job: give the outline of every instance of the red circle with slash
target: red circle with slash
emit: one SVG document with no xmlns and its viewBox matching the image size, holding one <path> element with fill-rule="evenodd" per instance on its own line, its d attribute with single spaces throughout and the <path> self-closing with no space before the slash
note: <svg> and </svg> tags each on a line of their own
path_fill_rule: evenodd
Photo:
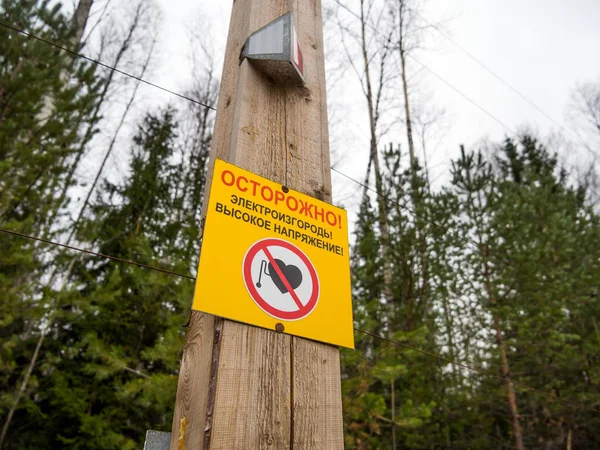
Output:
<svg viewBox="0 0 600 450">
<path fill-rule="evenodd" d="M 314 266 L 308 257 L 298 247 L 284 240 L 272 238 L 256 241 L 248 250 L 243 261 L 243 276 L 245 285 L 253 301 L 266 313 L 277 319 L 289 321 L 299 320 L 309 315 L 316 307 L 319 297 L 319 280 Z M 253 279 L 252 267 L 255 260 L 261 252 L 265 255 L 271 267 L 277 274 L 266 274 L 271 276 L 275 275 L 277 280 L 285 289 L 281 296 L 289 295 L 296 305 L 297 310 L 287 311 L 282 309 L 267 295 L 262 295 L 257 288 L 257 280 Z M 306 268 L 312 285 L 307 295 L 308 299 L 303 302 L 288 278 L 274 257 L 270 249 L 276 251 L 277 246 L 296 255 Z M 260 265 L 261 273 L 264 267 Z"/>
</svg>

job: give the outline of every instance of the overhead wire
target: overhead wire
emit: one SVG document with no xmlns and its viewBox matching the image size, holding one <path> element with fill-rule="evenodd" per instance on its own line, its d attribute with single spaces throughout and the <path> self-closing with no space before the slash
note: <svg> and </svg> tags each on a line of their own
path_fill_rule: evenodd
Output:
<svg viewBox="0 0 600 450">
<path fill-rule="evenodd" d="M 151 86 L 199 105 L 217 111 L 214 107 L 198 101 L 189 97 L 146 80 L 142 78 L 111 66 L 77 52 L 73 51 L 53 42 L 30 33 L 23 30 L 0 21 L 0 25 L 26 36 L 52 46 L 75 56 L 134 79 Z M 441 77 L 426 66 L 419 62 L 424 67 L 440 79 L 446 83 L 487 114 L 510 131 L 516 134 L 502 122 L 486 110 L 450 84 Z M 331 169 L 350 180 L 385 198 L 384 196 L 368 186 L 348 176 L 332 166 Z M 408 211 L 416 217 L 419 217 L 437 227 L 445 230 L 445 228 L 437 224 L 419 216 L 414 210 L 398 203 L 398 206 Z M 361 18 L 337 0 L 335 1 L 353 15 L 359 19 Z M 473 240 L 469 242 L 479 247 L 479 244 Z"/>
<path fill-rule="evenodd" d="M 216 108 L 179 93 L 143 79 L 135 75 L 126 72 L 74 51 L 48 40 L 27 32 L 23 30 L 0 21 L 0 25 L 26 36 L 52 46 L 68 53 L 72 55 L 83 59 L 141 82 L 153 87 L 215 111 Z M 446 80 L 434 71 L 411 55 L 410 56 L 419 64 L 463 97 L 513 134 L 518 134 L 514 131 L 503 122 L 476 102 Z M 385 198 L 385 196 L 361 182 L 350 177 L 332 166 L 331 169 L 350 180 L 367 189 Z M 441 229 L 446 230 L 438 224 L 421 217 L 413 210 L 396 202 L 402 208 L 408 211 L 414 215 Z M 357 19 L 362 20 L 358 15 L 338 0 L 334 1 Z M 478 247 L 481 245 L 474 240 L 468 239 L 470 243 Z M 375 33 L 380 34 L 378 30 L 370 24 L 367 24 L 373 29 Z"/>
<path fill-rule="evenodd" d="M 15 32 L 19 33 L 25 36 L 39 41 L 56 48 L 78 58 L 82 59 L 107 69 L 138 81 L 152 87 L 163 91 L 204 107 L 216 111 L 216 108 L 185 95 L 164 87 L 122 70 L 67 48 L 56 43 L 1 21 L 0 20 L 0 25 Z"/>
<path fill-rule="evenodd" d="M 519 135 L 500 119 L 493 114 L 451 83 L 446 80 L 440 75 L 428 66 L 415 57 L 411 53 L 407 53 L 408 56 L 457 93 L 470 103 L 476 107 L 515 136 Z M 360 16 L 338 0 L 335 0 L 336 3 L 353 16 L 359 20 L 363 21 Z M 382 36 L 378 29 L 368 22 L 365 24 L 374 31 L 377 35 Z"/>
<path fill-rule="evenodd" d="M 358 332 L 393 344 L 419 353 L 482 375 L 492 377 L 540 394 L 552 399 L 575 406 L 599 412 L 598 408 L 593 407 L 580 403 L 567 400 L 550 393 L 538 389 L 523 383 L 517 382 L 511 379 L 480 369 L 471 366 L 419 348 L 364 330 L 355 327 L 354 330 Z M 174 276 L 194 280 L 196 279 L 191 276 L 160 268 L 117 257 L 58 243 L 53 241 L 22 233 L 0 228 L 0 232 L 19 237 L 80 252 L 94 256 L 108 259 L 123 263 L 128 264 Z"/>
<path fill-rule="evenodd" d="M 580 136 L 571 129 L 566 126 L 555 119 L 532 100 L 499 75 L 492 69 L 481 61 L 477 56 L 458 43 L 436 25 L 427 20 L 423 15 L 413 8 L 409 8 L 410 10 L 429 26 L 436 30 L 442 37 L 448 41 L 471 59 L 475 63 L 486 71 L 523 100 L 557 126 L 564 131 L 569 133 L 580 141 L 589 152 L 593 155 L 594 159 L 598 160 L 600 156 L 583 142 Z"/>
<path fill-rule="evenodd" d="M 77 247 L 30 235 L 6 229 L 0 228 L 0 232 L 11 235 L 59 247 L 80 252 L 94 256 L 108 259 L 120 262 L 163 273 L 188 279 L 195 280 L 195 277 L 156 267 L 125 259 Z"/>
<path fill-rule="evenodd" d="M 512 384 L 538 393 L 552 399 L 598 412 L 598 409 L 583 404 L 570 401 L 530 386 L 444 357 L 361 329 L 355 327 L 355 331 L 434 358 L 459 367 L 487 376 L 493 377 Z M 214 107 L 172 90 L 146 80 L 142 78 L 106 64 L 53 42 L 0 21 L 1 26 L 54 47 L 72 55 L 107 69 L 131 78 L 150 86 L 181 98 L 212 110 L 217 111 Z M 173 276 L 195 280 L 192 276 L 153 266 L 65 244 L 10 230 L 0 228 L 0 232 L 11 235 L 44 243 L 94 256 L 132 265 Z M 518 134 L 499 119 L 427 66 L 413 56 L 409 55 L 412 59 L 435 76 L 456 92 L 491 118 L 513 134 Z M 393 201 L 369 186 L 348 176 L 332 166 L 332 170 L 363 187 L 373 192 L 389 201 Z M 487 70 L 539 110 L 546 115 L 543 111 L 489 69 Z M 415 217 L 419 217 L 415 210 L 395 202 L 402 208 L 412 213 Z M 338 4 L 351 14 L 360 20 L 359 16 L 337 0 Z M 436 227 L 445 228 L 434 222 L 424 219 Z M 480 244 L 473 240 L 467 239 L 471 243 L 479 247 Z M 378 30 L 368 24 L 378 35 Z M 477 61 L 475 57 L 471 55 L 473 59 Z M 483 63 L 479 63 L 484 67 Z"/>
<path fill-rule="evenodd" d="M 132 78 L 141 82 L 179 97 L 194 103 L 216 111 L 214 107 L 198 101 L 192 98 L 150 82 L 140 77 L 123 71 L 77 52 L 73 51 L 53 42 L 30 33 L 23 30 L 0 21 L 0 25 L 31 38 L 64 51 L 72 55 L 86 60 L 100 66 Z M 424 67 L 441 80 L 454 89 L 496 121 L 514 134 L 517 134 L 513 131 L 501 121 L 456 88 L 446 81 L 440 76 L 423 64 L 419 62 Z M 341 172 L 333 167 L 331 169 L 352 181 L 380 195 L 384 196 L 371 188 Z M 360 19 L 358 15 L 337 0 L 337 3 L 357 18 Z M 397 204 L 402 208 L 412 213 L 415 217 L 419 217 L 415 211 L 403 205 Z M 432 224 L 437 227 L 444 228 L 437 224 L 422 218 L 424 220 Z M 469 242 L 479 247 L 480 244 L 473 240 Z M 372 27 L 377 34 L 379 32 Z"/>
<path fill-rule="evenodd" d="M 458 48 L 476 63 L 497 79 L 535 109 L 560 128 L 574 136 L 583 144 L 583 148 L 589 152 L 596 161 L 600 161 L 600 155 L 583 142 L 581 138 L 573 131 L 556 120 L 535 103 L 500 76 L 469 51 L 452 39 L 435 25 L 428 21 L 417 11 L 412 8 L 409 8 L 428 25 L 435 29 L 442 36 Z M 406 55 L 425 69 L 447 86 L 500 125 L 512 134 L 517 137 L 519 136 L 517 132 L 470 97 L 417 58 L 411 52 Z M 333 1 L 357 19 L 362 20 L 360 16 L 338 0 Z M 379 30 L 370 23 L 366 22 L 367 26 L 372 29 L 375 34 L 381 36 Z"/>
</svg>

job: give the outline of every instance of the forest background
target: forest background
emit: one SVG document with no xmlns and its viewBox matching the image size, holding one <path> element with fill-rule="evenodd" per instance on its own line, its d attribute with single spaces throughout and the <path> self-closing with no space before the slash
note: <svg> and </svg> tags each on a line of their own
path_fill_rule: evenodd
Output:
<svg viewBox="0 0 600 450">
<path fill-rule="evenodd" d="M 455 85 L 420 62 L 430 52 L 440 51 L 435 39 L 454 42 L 438 16 L 429 17 L 430 5 L 408 0 L 329 1 L 324 4 L 333 157 L 338 195 L 335 202 L 350 209 L 355 217 L 351 240 L 354 308 L 357 350 L 341 352 L 346 447 L 361 449 L 486 449 L 491 448 L 590 449 L 599 448 L 600 409 L 600 231 L 596 159 L 600 158 L 600 80 L 587 72 L 571 87 L 564 117 L 554 118 L 538 108 L 556 127 L 543 135 L 530 125 L 512 129 L 512 121 L 496 115 L 470 96 L 471 106 L 503 127 L 504 137 L 452 149 L 446 141 L 453 122 L 430 84 L 433 77 Z M 220 60 L 204 27 L 190 27 L 189 81 L 164 101 L 147 102 L 155 92 L 138 78 L 152 80 L 161 56 L 161 9 L 156 3 L 81 0 L 73 5 L 41 0 L 0 0 L 0 228 L 13 233 L 0 235 L 0 448 L 141 449 L 146 429 L 169 430 L 185 329 L 198 256 L 200 214 L 218 90 Z M 342 99 L 348 78 L 355 77 L 351 98 L 365 119 L 366 145 L 350 137 Z M 50 240 L 186 275 L 181 277 L 71 251 L 21 237 L 14 233 Z M 53 42 L 138 77 L 133 79 L 47 44 Z M 447 166 L 435 166 L 433 154 L 451 155 Z M 348 159 L 360 153 L 366 162 L 349 169 Z"/>
</svg>

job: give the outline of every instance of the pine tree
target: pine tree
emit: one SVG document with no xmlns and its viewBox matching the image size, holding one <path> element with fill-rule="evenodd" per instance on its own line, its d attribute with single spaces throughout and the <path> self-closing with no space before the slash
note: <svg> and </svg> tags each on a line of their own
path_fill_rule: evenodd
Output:
<svg viewBox="0 0 600 450">
<path fill-rule="evenodd" d="M 401 153 L 392 147 L 384 153 L 385 169 L 379 203 L 383 197 L 387 204 L 387 221 L 390 230 L 388 255 L 391 263 L 393 282 L 389 289 L 394 301 L 390 304 L 383 294 L 381 233 L 378 227 L 378 212 L 373 210 L 371 198 L 365 193 L 359 215 L 352 265 L 355 321 L 358 328 L 420 348 L 437 351 L 436 333 L 437 327 L 435 308 L 437 298 L 432 289 L 434 275 L 441 277 L 442 264 L 435 264 L 431 254 L 433 247 L 418 230 L 427 232 L 432 237 L 440 237 L 440 230 L 429 229 L 431 221 L 429 217 L 436 209 L 436 199 L 430 196 L 426 181 L 417 163 L 412 170 L 400 171 Z M 433 412 L 442 407 L 440 385 L 443 375 L 440 365 L 418 353 L 403 350 L 387 342 L 358 334 L 357 339 L 357 353 L 344 353 L 344 365 L 346 400 L 346 411 L 353 411 L 347 427 L 347 448 L 428 448 L 445 424 L 440 414 L 432 420 Z M 415 211 L 410 204 L 418 197 L 419 211 Z M 441 237 L 437 246 L 438 253 L 443 245 Z"/>
<path fill-rule="evenodd" d="M 586 187 L 569 186 L 567 172 L 559 168 L 557 159 L 532 138 L 524 136 L 518 144 L 507 140 L 501 148 L 500 156 L 488 161 L 479 153 L 464 153 L 454 165 L 454 189 L 462 205 L 463 239 L 473 239 L 478 243 L 467 251 L 458 276 L 462 281 L 461 296 L 473 305 L 469 313 L 472 327 L 479 330 L 479 349 L 475 349 L 469 361 L 498 371 L 498 375 L 565 398 L 578 399 L 593 405 L 598 401 L 588 374 L 597 373 L 598 367 L 587 357 L 582 334 L 590 336 L 594 321 L 581 317 L 581 305 L 590 306 L 589 295 L 596 289 L 590 281 L 598 269 L 597 218 L 585 202 Z M 572 407 L 527 391 L 506 382 L 483 377 L 479 382 L 478 395 L 474 400 L 480 403 L 480 411 L 493 418 L 488 434 L 514 446 L 557 448 L 565 444 L 568 435 L 580 439 L 581 449 L 593 444 L 587 429 L 597 421 L 590 416 L 582 422 L 569 420 L 575 413 Z M 578 247 L 585 243 L 585 253 Z"/>
<path fill-rule="evenodd" d="M 83 143 L 80 128 L 94 125 L 90 113 L 96 100 L 98 80 L 91 65 L 80 61 L 73 61 L 55 48 L 3 27 L 0 31 L 0 185 L 0 221 L 2 227 L 22 233 L 52 237 L 56 229 L 49 219 L 59 206 L 56 193 L 69 183 L 65 167 Z M 1 443 L 4 439 L 13 413 L 21 395 L 20 386 L 28 370 L 29 362 L 35 352 L 41 322 L 46 312 L 46 306 L 41 300 L 43 277 L 52 261 L 48 254 L 30 241 L 4 236 L 0 241 L 0 339 L 3 344 L 0 350 L 0 415 L 3 419 Z M 61 11 L 60 6 L 47 1 L 20 0 L 5 1 L 0 4 L 3 20 L 19 28 L 48 40 L 61 43 L 68 46 L 72 41 L 74 31 L 69 20 Z"/>
<path fill-rule="evenodd" d="M 130 265 L 77 257 L 74 261 L 68 289 L 55 293 L 59 310 L 55 316 L 44 347 L 44 360 L 36 376 L 36 396 L 28 402 L 30 406 L 17 417 L 9 448 L 19 448 L 31 444 L 34 433 L 41 448 L 117 449 L 140 448 L 147 428 L 170 427 L 170 413 L 175 396 L 178 362 L 193 283 Z M 159 115 L 146 117 L 134 140 L 130 177 L 122 184 L 105 183 L 104 193 L 93 207 L 93 216 L 82 225 L 78 240 L 95 244 L 101 252 L 155 266 L 164 266 L 188 273 L 188 262 L 183 256 L 186 247 L 174 245 L 182 227 L 173 221 L 177 214 L 176 186 L 171 178 L 179 169 L 172 161 L 175 150 L 176 128 L 173 111 L 167 110 Z M 43 422 L 33 420 L 35 416 L 44 417 Z"/>
<path fill-rule="evenodd" d="M 394 308 L 390 309 L 382 294 L 381 243 L 372 199 L 365 194 L 360 211 L 352 260 L 354 308 L 357 327 L 498 375 L 505 380 L 477 374 L 359 333 L 356 352 L 343 353 L 345 423 L 347 448 L 540 448 L 563 448 L 568 441 L 578 448 L 596 448 L 597 440 L 593 433 L 599 419 L 592 409 L 598 405 L 598 347 L 596 285 L 600 263 L 598 217 L 588 203 L 590 187 L 570 185 L 567 171 L 560 168 L 556 158 L 530 136 L 516 143 L 506 140 L 495 157 L 465 150 L 453 164 L 452 184 L 438 193 L 429 193 L 422 176 L 421 188 L 415 193 L 411 171 L 401 171 L 399 151 L 391 149 L 385 152 L 384 196 L 388 202 L 388 222 L 391 230 Z M 589 405 L 590 411 L 526 390 L 511 382 L 523 383 L 565 399 Z M 419 210 L 414 209 L 414 197 L 420 195 Z"/>
</svg>

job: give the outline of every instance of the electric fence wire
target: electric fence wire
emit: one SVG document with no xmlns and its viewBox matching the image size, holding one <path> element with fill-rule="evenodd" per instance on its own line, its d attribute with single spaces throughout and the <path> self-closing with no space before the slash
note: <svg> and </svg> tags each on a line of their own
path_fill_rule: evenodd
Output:
<svg viewBox="0 0 600 450">
<path fill-rule="evenodd" d="M 462 52 L 479 66 L 495 78 L 510 90 L 549 120 L 555 125 L 564 131 L 569 133 L 573 136 L 591 153 L 595 160 L 600 159 L 600 155 L 592 149 L 588 147 L 578 134 L 570 128 L 558 121 L 527 96 L 520 91 L 510 83 L 499 75 L 479 58 L 472 53 L 453 39 L 445 32 L 436 25 L 427 20 L 423 15 L 413 8 L 408 8 L 427 25 L 436 30 L 439 34 Z"/>
<path fill-rule="evenodd" d="M 474 55 L 462 46 L 456 42 L 438 27 L 425 19 L 422 15 L 412 8 L 408 8 L 417 15 L 429 26 L 433 28 L 443 37 L 464 53 L 477 64 L 498 80 L 522 99 L 556 125 L 564 131 L 568 132 L 575 137 L 592 156 L 596 161 L 600 161 L 600 155 L 583 142 L 581 138 L 576 133 L 559 122 L 511 84 L 501 77 Z M 439 74 L 419 60 L 411 52 L 406 55 L 466 100 L 515 136 L 519 138 L 519 134 L 501 120 L 444 78 Z M 357 19 L 363 21 L 360 16 L 338 0 L 333 1 Z M 368 27 L 378 36 L 383 37 L 378 29 L 369 22 L 365 22 Z"/>
<path fill-rule="evenodd" d="M 0 25 L 31 38 L 38 40 L 44 43 L 65 51 L 74 56 L 79 57 L 108 69 L 132 78 L 149 85 L 194 103 L 216 111 L 214 107 L 210 106 L 184 95 L 147 81 L 141 78 L 115 68 L 79 53 L 70 50 L 64 47 L 50 41 L 27 32 L 23 30 L 0 21 Z M 514 134 L 518 135 L 501 121 L 456 88 L 423 64 L 419 63 L 436 75 L 437 77 L 462 95 L 485 113 Z M 385 196 L 360 182 L 344 174 L 333 167 L 330 168 L 350 180 L 372 191 L 381 196 L 385 199 Z M 399 204 L 397 205 L 408 211 L 414 215 L 441 229 L 446 229 L 439 225 L 424 218 L 418 216 L 416 212 L 405 206 Z M 335 1 L 353 15 L 359 19 L 361 18 L 337 0 Z M 480 244 L 473 240 L 469 240 L 470 243 L 475 245 L 479 248 Z M 377 34 L 379 32 L 373 28 Z"/>
<path fill-rule="evenodd" d="M 0 25 L 31 38 L 67 52 L 72 55 L 83 59 L 108 69 L 132 78 L 146 84 L 212 110 L 216 111 L 216 108 L 169 89 L 163 87 L 145 80 L 140 77 L 133 75 L 94 59 L 68 49 L 55 43 L 0 21 Z M 519 135 L 507 125 L 487 110 L 427 66 L 409 54 L 410 57 L 444 83 L 514 135 Z M 339 171 L 332 166 L 331 169 L 355 183 L 368 189 L 380 196 L 386 199 L 384 195 Z M 405 206 L 398 203 L 398 206 L 408 211 L 414 215 L 443 230 L 445 228 L 435 223 L 430 221 L 417 215 L 415 211 Z M 335 0 L 337 4 L 356 18 L 362 20 L 357 14 L 339 1 Z M 368 22 L 369 27 L 377 34 L 380 35 L 379 31 Z M 467 238 L 470 243 L 475 245 L 479 248 L 480 244 L 471 239 Z"/>
<path fill-rule="evenodd" d="M 60 49 L 70 54 L 137 80 L 141 82 L 179 97 L 212 110 L 217 111 L 214 107 L 198 101 L 189 97 L 145 80 L 140 77 L 133 75 L 71 50 L 45 39 L 27 32 L 23 30 L 0 21 L 0 25 L 31 38 Z M 443 82 L 462 96 L 514 135 L 518 137 L 518 134 L 487 110 L 431 69 L 419 61 L 411 55 L 408 55 Z M 341 172 L 332 166 L 331 169 L 355 183 L 371 191 L 389 201 L 385 196 L 361 182 Z M 440 229 L 445 230 L 442 226 L 425 218 L 421 217 L 412 209 L 395 202 L 401 208 Z M 362 20 L 357 14 L 341 3 L 337 0 L 335 2 L 356 18 Z M 480 244 L 470 238 L 460 239 L 464 241 L 472 244 L 479 248 Z M 380 35 L 379 31 L 370 24 L 368 24 L 376 34 Z M 506 260 L 504 263 L 510 265 Z"/>
<path fill-rule="evenodd" d="M 109 70 L 131 78 L 150 86 L 176 96 L 209 109 L 216 111 L 214 107 L 177 92 L 161 86 L 155 83 L 146 80 L 142 78 L 124 71 L 82 54 L 69 49 L 56 43 L 33 34 L 1 21 L 0 20 L 0 25 L 15 32 L 19 33 L 29 38 L 34 39 L 61 50 L 73 56 L 80 58 Z"/>
<path fill-rule="evenodd" d="M 66 48 L 60 45 L 0 21 L 0 25 L 25 36 L 34 39 L 100 66 L 181 98 L 215 111 L 216 108 L 179 93 L 126 72 Z M 498 375 L 487 372 L 411 346 L 356 328 L 356 331 L 394 344 L 463 368 L 478 373 L 500 379 L 505 382 L 534 391 L 553 399 L 598 412 L 597 408 L 569 401 L 557 396 Z M 80 252 L 94 256 L 132 265 L 178 277 L 195 280 L 194 277 L 160 268 L 68 245 L 0 228 L 0 232 Z M 409 55 L 412 59 L 435 76 L 460 95 L 514 135 L 518 134 L 499 119 L 423 63 L 416 59 L 413 55 Z M 389 201 L 392 200 L 366 185 L 331 167 L 332 170 Z M 361 21 L 359 16 L 337 0 L 336 3 Z M 398 204 L 402 208 L 410 212 L 417 217 L 417 213 L 408 207 Z M 435 226 L 443 229 L 445 228 L 436 223 L 423 219 Z M 479 247 L 479 243 L 469 239 L 470 243 Z M 379 35 L 379 31 L 370 24 L 367 25 L 375 31 Z"/>
<path fill-rule="evenodd" d="M 522 388 L 538 393 L 548 398 L 585 409 L 600 413 L 599 408 L 568 400 L 553 394 L 538 389 L 523 383 L 517 382 L 509 378 L 505 377 L 464 364 L 434 353 L 391 339 L 358 328 L 354 328 L 355 331 L 392 344 L 396 346 L 408 349 L 424 355 L 467 370 L 486 376 L 492 377 Z M 68 245 L 61 244 L 53 241 L 1 228 L 0 232 L 10 235 L 19 237 L 80 252 L 101 258 L 105 258 L 122 263 L 128 264 L 174 276 L 194 280 L 194 277 L 125 259 L 99 253 Z"/>
<path fill-rule="evenodd" d="M 11 235 L 47 244 L 67 249 L 76 251 L 98 257 L 112 260 L 159 272 L 192 280 L 195 280 L 195 277 L 152 266 L 121 258 L 92 251 L 69 245 L 60 243 L 46 239 L 6 229 L 0 228 L 0 232 Z"/>
</svg>

